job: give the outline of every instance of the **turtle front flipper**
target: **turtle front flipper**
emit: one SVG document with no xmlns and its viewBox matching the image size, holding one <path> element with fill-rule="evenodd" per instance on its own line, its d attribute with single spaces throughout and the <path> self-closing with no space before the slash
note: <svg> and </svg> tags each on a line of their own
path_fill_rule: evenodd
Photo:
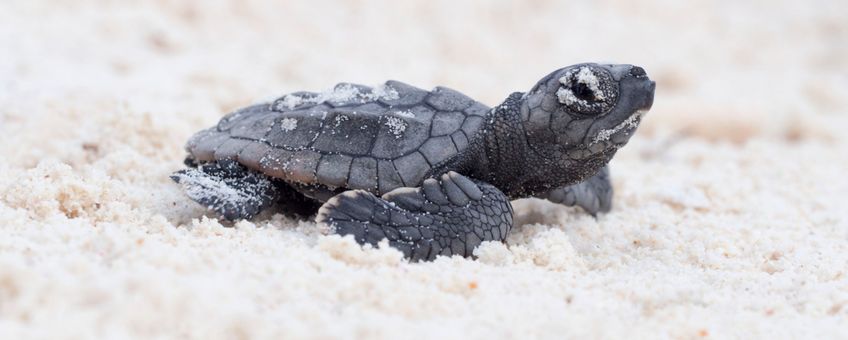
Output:
<svg viewBox="0 0 848 340">
<path fill-rule="evenodd" d="M 402 252 L 413 261 L 434 259 L 438 255 L 451 255 L 472 256 L 475 248 L 484 241 L 503 241 L 512 227 L 513 213 L 509 200 L 505 194 L 490 184 L 470 179 L 454 172 L 450 172 L 439 177 L 425 180 L 420 188 L 398 188 L 378 197 L 364 190 L 347 191 L 332 198 L 319 209 L 317 221 L 329 224 L 339 235 L 353 235 L 358 243 L 376 245 L 383 239 L 388 239 L 389 244 Z"/>
<path fill-rule="evenodd" d="M 595 175 L 587 180 L 574 185 L 558 188 L 539 196 L 552 202 L 570 206 L 579 206 L 595 217 L 600 212 L 607 212 L 611 211 L 613 191 L 609 175 L 609 171 L 608 166 L 603 168 Z"/>
</svg>

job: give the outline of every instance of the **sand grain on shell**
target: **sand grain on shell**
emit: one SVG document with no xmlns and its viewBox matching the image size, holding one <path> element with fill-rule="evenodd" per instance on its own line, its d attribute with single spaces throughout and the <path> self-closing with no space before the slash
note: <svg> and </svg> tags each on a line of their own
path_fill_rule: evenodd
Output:
<svg viewBox="0 0 848 340">
<path fill-rule="evenodd" d="M 314 96 L 306 97 L 294 94 L 285 94 L 277 104 L 279 110 L 287 109 L 291 110 L 303 104 L 317 104 L 326 102 L 345 103 L 362 103 L 379 100 L 394 100 L 399 98 L 398 92 L 389 86 L 384 84 L 378 85 L 374 87 L 369 91 L 363 92 L 358 88 L 348 84 L 344 84 L 318 94 Z"/>
<path fill-rule="evenodd" d="M 388 116 L 385 117 L 385 121 L 384 125 L 388 128 L 388 132 L 396 138 L 402 138 L 403 134 L 407 127 L 407 123 L 402 120 L 403 119 L 396 117 Z"/>
<path fill-rule="evenodd" d="M 280 128 L 284 131 L 292 131 L 296 129 L 298 124 L 297 119 L 293 118 L 285 118 L 280 121 Z"/>
</svg>

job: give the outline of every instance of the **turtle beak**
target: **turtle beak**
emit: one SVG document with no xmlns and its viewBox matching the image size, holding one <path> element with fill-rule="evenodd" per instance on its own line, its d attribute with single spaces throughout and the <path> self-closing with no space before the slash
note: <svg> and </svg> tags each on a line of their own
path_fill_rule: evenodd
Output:
<svg viewBox="0 0 848 340">
<path fill-rule="evenodd" d="M 639 82 L 636 87 L 637 91 L 641 92 L 640 98 L 642 98 L 642 102 L 637 106 L 637 110 L 643 114 L 647 112 L 652 107 L 655 93 L 656 83 L 650 79 L 645 71 L 642 67 L 631 65 L 628 71 L 630 77 L 636 78 Z"/>
<path fill-rule="evenodd" d="M 639 108 L 639 111 L 643 111 L 643 114 L 648 111 L 652 107 L 654 99 L 654 95 L 656 86 L 656 82 L 648 80 L 644 87 L 646 92 L 643 97 L 644 99 L 642 104 Z"/>
<path fill-rule="evenodd" d="M 654 95 L 656 83 L 649 78 L 645 70 L 641 67 L 635 65 L 625 64 L 613 64 L 611 65 L 604 65 L 616 81 L 621 81 L 625 79 L 632 79 L 636 81 L 635 88 L 637 98 L 641 98 L 641 102 L 634 103 L 637 111 L 643 114 L 649 110 L 653 104 Z"/>
</svg>

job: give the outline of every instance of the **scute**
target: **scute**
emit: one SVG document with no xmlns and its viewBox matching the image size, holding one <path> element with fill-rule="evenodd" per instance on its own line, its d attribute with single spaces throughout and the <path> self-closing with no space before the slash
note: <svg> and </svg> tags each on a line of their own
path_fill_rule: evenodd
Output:
<svg viewBox="0 0 848 340">
<path fill-rule="evenodd" d="M 379 120 L 379 116 L 370 112 L 359 112 L 353 113 L 341 112 L 329 112 L 323 122 L 323 127 L 316 140 L 311 146 L 316 150 L 327 153 L 339 153 L 354 156 L 359 156 L 368 155 L 376 137 L 380 129 Z"/>
<path fill-rule="evenodd" d="M 277 114 L 267 111 L 253 113 L 248 117 L 234 123 L 229 131 L 230 135 L 234 137 L 244 138 L 254 140 L 259 140 L 264 139 L 267 134 L 272 130 Z"/>
<path fill-rule="evenodd" d="M 289 169 L 290 163 L 289 161 L 294 153 L 294 152 L 283 149 L 276 148 L 263 156 L 259 163 L 260 163 L 260 171 L 269 176 L 277 178 L 287 178 L 287 173 Z"/>
<path fill-rule="evenodd" d="M 425 97 L 430 93 L 427 91 L 398 81 L 390 80 L 385 83 L 386 86 L 394 90 L 398 93 L 398 99 L 380 99 L 380 102 L 390 106 L 409 106 L 421 104 Z"/>
<path fill-rule="evenodd" d="M 430 167 L 423 155 L 419 152 L 415 152 L 408 155 L 400 157 L 400 158 L 393 160 L 393 163 L 398 170 L 403 182 L 404 182 L 405 186 L 415 186 L 423 181 L 424 176 Z"/>
<path fill-rule="evenodd" d="M 312 92 L 301 91 L 284 95 L 273 102 L 270 105 L 271 110 L 275 112 L 285 112 L 295 110 L 308 108 L 317 105 L 312 100 L 318 97 L 318 93 Z"/>
<path fill-rule="evenodd" d="M 380 129 L 371 151 L 371 155 L 378 158 L 389 159 L 393 159 L 415 151 L 429 138 L 430 126 L 435 112 L 425 106 L 417 106 L 403 111 L 399 115 L 397 110 L 390 110 L 388 114 L 401 120 L 406 124 L 405 128 L 400 136 L 394 133 L 385 121 L 381 124 Z M 415 117 L 408 117 L 410 113 Z"/>
<path fill-rule="evenodd" d="M 391 161 L 387 160 L 378 160 L 378 186 L 380 193 L 385 193 L 399 187 L 404 187 L 403 182 L 400 176 Z"/>
<path fill-rule="evenodd" d="M 422 145 L 420 151 L 431 165 L 436 165 L 446 160 L 458 153 L 453 142 L 449 136 L 442 136 L 440 137 L 435 137 L 431 138 Z"/>
<path fill-rule="evenodd" d="M 260 114 L 267 111 L 267 104 L 256 104 L 258 105 L 253 105 L 243 108 L 237 110 L 227 115 L 220 120 L 216 128 L 220 131 L 224 131 L 228 130 L 236 124 L 243 123 L 246 118 L 251 118 L 256 116 L 256 114 Z"/>
<path fill-rule="evenodd" d="M 362 95 L 374 91 L 371 87 L 364 85 L 352 83 L 337 83 L 333 89 L 333 93 L 339 93 L 342 95 L 333 95 L 328 97 L 326 103 L 334 107 L 353 105 L 362 103 Z"/>
<path fill-rule="evenodd" d="M 454 143 L 458 149 L 459 150 L 463 150 L 467 147 L 468 143 L 468 139 L 465 134 L 462 130 L 454 132 L 451 136 L 451 138 Z"/>
<path fill-rule="evenodd" d="M 195 136 L 198 138 L 192 138 L 189 142 L 188 149 L 189 147 L 191 155 L 198 161 L 214 161 L 215 150 L 222 144 L 230 139 L 229 135 L 225 133 L 214 131 L 213 127 L 212 131 L 206 130 L 207 131 L 202 131 Z"/>
<path fill-rule="evenodd" d="M 318 136 L 321 130 L 321 125 L 320 114 L 310 110 L 311 111 L 296 111 L 278 115 L 275 119 L 270 131 L 266 134 L 265 139 L 271 146 L 288 149 L 301 149 L 306 147 L 312 143 Z"/>
<path fill-rule="evenodd" d="M 351 163 L 353 158 L 349 156 L 338 154 L 331 154 L 323 156 L 318 166 L 317 173 L 317 181 L 331 187 L 341 187 L 346 185 L 350 173 Z"/>
<path fill-rule="evenodd" d="M 430 135 L 435 136 L 441 136 L 448 135 L 459 129 L 466 116 L 463 112 L 440 112 L 433 118 L 433 124 Z"/>
<path fill-rule="evenodd" d="M 255 171 L 261 171 L 260 162 L 263 157 L 274 149 L 266 144 L 261 142 L 251 141 L 246 147 L 239 152 L 238 157 L 238 162 Z"/>
<path fill-rule="evenodd" d="M 469 137 L 475 134 L 482 127 L 484 122 L 484 118 L 480 116 L 468 116 L 463 123 L 461 128 L 464 133 Z"/>
<path fill-rule="evenodd" d="M 492 109 L 482 103 L 476 102 L 474 104 L 464 110 L 465 113 L 470 116 L 478 116 L 482 117 L 486 115 Z"/>
<path fill-rule="evenodd" d="M 215 149 L 214 156 L 215 160 L 221 160 L 230 159 L 235 160 L 238 156 L 241 151 L 252 142 L 247 140 L 240 139 L 230 138 Z"/>
<path fill-rule="evenodd" d="M 199 131 L 190 137 L 186 143 L 184 147 L 185 151 L 194 156 L 194 153 L 199 150 L 202 144 L 205 144 L 208 139 L 214 136 L 221 135 L 225 135 L 218 132 L 216 127 L 209 128 Z"/>
<path fill-rule="evenodd" d="M 461 111 L 471 106 L 475 101 L 461 93 L 452 89 L 445 87 L 436 87 L 428 96 L 425 101 L 439 111 Z"/>
<path fill-rule="evenodd" d="M 316 179 L 317 166 L 321 158 L 321 153 L 309 150 L 301 150 L 295 152 L 291 157 L 287 168 L 290 172 L 287 177 L 287 179 L 297 182 L 307 184 L 314 183 Z"/>
<path fill-rule="evenodd" d="M 360 157 L 354 159 L 351 165 L 350 174 L 348 180 L 347 187 L 351 189 L 362 189 L 373 193 L 377 193 L 377 161 L 370 157 Z"/>
</svg>

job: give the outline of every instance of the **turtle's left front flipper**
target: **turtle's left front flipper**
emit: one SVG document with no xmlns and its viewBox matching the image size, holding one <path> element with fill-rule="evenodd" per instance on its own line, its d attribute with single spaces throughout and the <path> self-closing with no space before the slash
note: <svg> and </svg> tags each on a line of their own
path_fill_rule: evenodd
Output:
<svg viewBox="0 0 848 340">
<path fill-rule="evenodd" d="M 512 226 L 513 212 L 508 198 L 500 190 L 486 183 L 470 179 L 453 171 L 439 177 L 425 180 L 420 188 L 399 188 L 377 197 L 363 190 L 348 191 L 335 196 L 320 208 L 316 221 L 327 223 L 340 235 L 353 235 L 358 243 L 375 245 L 383 239 L 388 239 L 390 245 L 400 250 L 411 260 L 432 260 L 438 255 L 452 255 L 471 256 L 475 248 L 484 241 L 503 241 Z"/>
<path fill-rule="evenodd" d="M 609 171 L 608 167 L 604 167 L 595 175 L 587 180 L 574 185 L 558 188 L 537 197 L 568 206 L 579 206 L 595 217 L 600 212 L 610 212 L 612 205 L 613 190 L 610 180 Z"/>
</svg>

